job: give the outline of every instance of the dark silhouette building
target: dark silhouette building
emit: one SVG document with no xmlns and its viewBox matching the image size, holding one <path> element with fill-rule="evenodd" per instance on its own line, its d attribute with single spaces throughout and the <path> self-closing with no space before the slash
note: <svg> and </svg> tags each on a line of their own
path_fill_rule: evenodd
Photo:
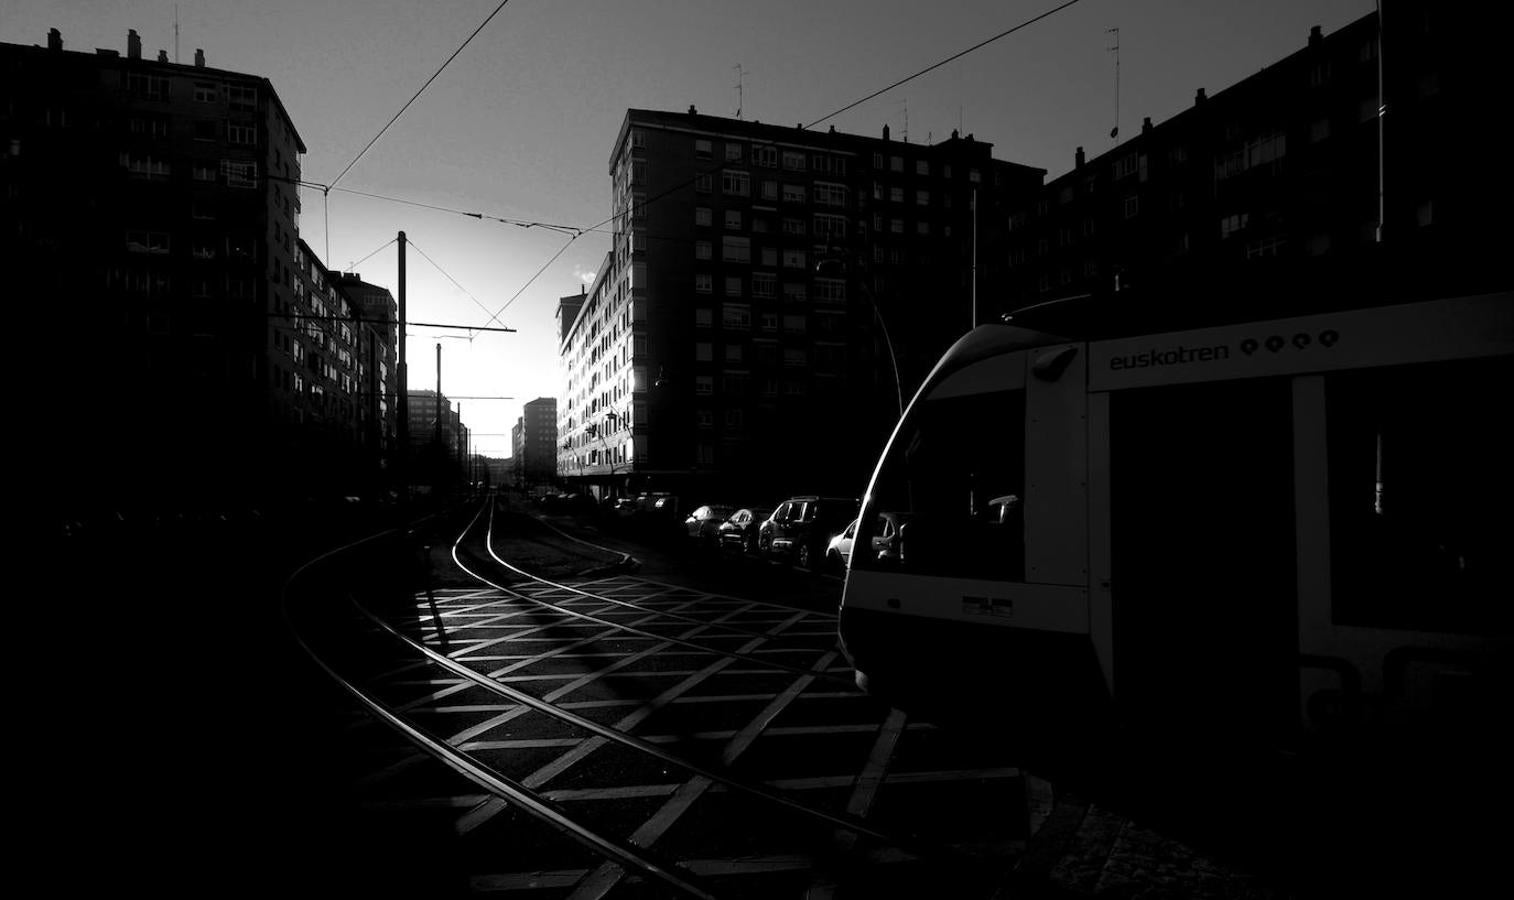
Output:
<svg viewBox="0 0 1514 900">
<path fill-rule="evenodd" d="M 1507 76 L 1496 70 L 1491 27 L 1475 12 L 1417 0 L 1383 2 L 1384 31 L 1375 12 L 1325 36 L 1316 26 L 1302 49 L 1211 97 L 1199 88 L 1193 106 L 1155 126 L 1148 117 L 1138 135 L 1091 160 L 1078 148 L 1072 170 L 1050 181 L 1034 199 L 1012 210 L 1007 260 L 1012 274 L 999 313 L 1067 297 L 1065 318 L 1102 328 L 1163 327 L 1259 316 L 1278 316 L 1343 306 L 1508 289 L 1510 278 L 1505 259 L 1514 234 L 1503 207 L 1514 191 L 1509 169 L 1485 156 L 1500 146 Z"/>
<path fill-rule="evenodd" d="M 291 458 L 279 434 L 293 388 L 275 316 L 291 312 L 297 300 L 300 159 L 305 147 L 269 79 L 208 67 L 197 49 L 193 65 L 144 58 L 136 32 L 130 33 L 125 57 L 113 50 L 67 51 L 56 28 L 45 47 L 0 44 L 0 225 L 19 265 L 12 268 L 13 331 L 22 347 L 21 366 L 50 396 L 36 430 L 39 471 L 68 505 L 178 507 L 249 500 L 302 490 L 299 473 L 312 471 L 307 459 Z"/>
<path fill-rule="evenodd" d="M 558 415 L 556 398 L 538 398 L 524 404 L 523 413 L 512 428 L 512 453 L 511 462 L 516 484 L 523 487 L 551 482 L 559 475 L 556 452 Z"/>
<path fill-rule="evenodd" d="M 876 138 L 699 115 L 629 109 L 609 159 L 616 227 L 614 246 L 586 297 L 565 298 L 559 310 L 565 383 L 559 453 L 562 474 L 618 490 L 654 487 L 690 492 L 772 496 L 805 490 L 860 494 L 882 441 L 918 384 L 946 347 L 985 315 L 974 301 L 1004 292 L 1007 211 L 1037 190 L 1044 171 L 992 158 L 992 145 L 959 135 L 932 145 Z"/>
</svg>

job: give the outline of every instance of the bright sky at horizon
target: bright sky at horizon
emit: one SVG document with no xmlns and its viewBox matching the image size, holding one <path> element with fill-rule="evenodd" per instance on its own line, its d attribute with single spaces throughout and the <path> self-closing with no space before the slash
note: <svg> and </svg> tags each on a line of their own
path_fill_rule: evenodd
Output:
<svg viewBox="0 0 1514 900">
<path fill-rule="evenodd" d="M 735 116 L 740 95 L 743 118 L 783 124 L 807 123 L 1056 6 L 1064 0 L 767 0 L 646 0 L 642 2 L 512 0 L 341 181 L 340 187 L 507 218 L 588 227 L 610 216 L 609 153 L 629 106 Z M 828 121 L 840 131 L 878 136 L 886 123 L 893 137 L 921 144 L 946 138 L 955 127 L 995 146 L 995 157 L 1047 169 L 1050 180 L 1071 168 L 1075 146 L 1092 157 L 1112 149 L 1116 114 L 1114 28 L 1119 28 L 1119 127 L 1122 139 L 1138 132 L 1143 116 L 1158 123 L 1188 107 L 1200 86 L 1213 94 L 1304 46 L 1313 24 L 1328 33 L 1374 10 L 1375 0 L 1082 0 L 1069 8 Z M 302 176 L 328 184 L 498 4 L 496 0 L 420 4 L 395 0 L 0 0 L 0 43 L 45 44 L 48 28 L 59 28 L 67 50 L 125 49 L 127 29 L 140 32 L 145 57 L 175 53 L 174 16 L 178 8 L 180 62 L 204 47 L 208 66 L 269 77 L 307 146 Z M 417 248 L 407 259 L 409 319 L 471 326 L 504 325 L 518 331 L 454 339 L 465 332 L 413 326 L 407 347 L 412 388 L 435 387 L 435 346 L 442 344 L 442 391 L 450 397 L 513 397 L 509 400 L 461 400 L 463 421 L 479 435 L 474 448 L 490 456 L 510 455 L 510 429 L 528 400 L 558 394 L 556 301 L 591 279 L 610 246 L 607 233 L 584 233 L 530 287 L 521 288 L 570 239 L 558 231 L 505 224 L 338 192 L 329 196 L 329 223 L 319 190 L 303 190 L 302 238 L 334 269 L 345 269 L 404 231 Z M 396 251 L 391 246 L 354 269 L 366 280 L 396 289 Z M 439 273 L 421 253 L 443 268 L 464 290 Z"/>
</svg>

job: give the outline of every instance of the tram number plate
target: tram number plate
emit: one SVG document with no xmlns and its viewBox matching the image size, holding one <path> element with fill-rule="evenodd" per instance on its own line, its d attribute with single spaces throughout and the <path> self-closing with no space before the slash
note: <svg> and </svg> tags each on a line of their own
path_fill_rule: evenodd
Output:
<svg viewBox="0 0 1514 900">
<path fill-rule="evenodd" d="M 985 615 L 999 617 L 1008 617 L 1013 615 L 1013 601 L 1008 598 L 983 596 L 962 595 L 962 610 L 965 615 Z"/>
</svg>

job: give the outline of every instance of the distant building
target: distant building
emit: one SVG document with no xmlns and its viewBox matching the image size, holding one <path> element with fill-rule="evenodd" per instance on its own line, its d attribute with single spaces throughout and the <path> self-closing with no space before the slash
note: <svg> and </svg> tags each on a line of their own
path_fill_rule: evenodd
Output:
<svg viewBox="0 0 1514 900">
<path fill-rule="evenodd" d="M 564 477 L 618 491 L 650 486 L 735 498 L 770 498 L 807 490 L 861 494 L 875 456 L 905 403 L 943 350 L 987 315 L 976 301 L 1004 291 L 1008 209 L 1035 195 L 1044 171 L 992 158 L 992 145 L 959 135 L 931 144 L 830 132 L 821 132 L 704 115 L 629 109 L 609 159 L 616 238 L 586 298 L 564 298 L 559 305 L 560 332 L 564 382 L 559 470 Z"/>
<path fill-rule="evenodd" d="M 329 277 L 351 304 L 359 332 L 358 360 L 359 396 L 364 407 L 361 417 L 365 454 L 386 470 L 392 468 L 398 405 L 396 397 L 398 388 L 397 365 L 397 302 L 388 289 L 363 281 L 357 273 L 330 273 Z"/>
<path fill-rule="evenodd" d="M 1488 131 L 1507 103 L 1501 57 L 1486 22 L 1459 9 L 1415 0 L 1383 2 L 1388 29 L 1382 36 L 1374 12 L 1326 36 L 1316 26 L 1302 49 L 1210 97 L 1200 88 L 1191 107 L 1156 125 L 1148 118 L 1139 132 L 1109 152 L 1087 159 L 1078 147 L 1073 168 L 1010 213 L 1009 289 L 1000 300 L 1002 312 L 1064 298 L 1069 311 L 1085 309 L 1094 321 L 1136 318 L 1155 328 L 1229 318 L 1290 315 L 1349 305 L 1507 289 L 1511 282 L 1507 258 L 1514 236 L 1503 198 L 1514 196 L 1510 170 L 1478 152 L 1496 150 Z"/>
<path fill-rule="evenodd" d="M 524 404 L 523 414 L 512 428 L 512 462 L 516 483 L 523 486 L 555 480 L 558 474 L 556 453 L 557 433 L 557 398 L 539 398 Z"/>
<path fill-rule="evenodd" d="M 192 65 L 145 58 L 136 31 L 129 32 L 125 56 L 114 50 L 67 51 L 56 28 L 44 47 L 0 43 L 0 223 L 14 259 L 27 261 L 12 272 L 12 326 L 21 353 L 17 367 L 45 385 L 51 399 L 33 428 L 46 439 L 45 465 L 57 485 L 88 484 L 78 501 L 172 505 L 226 502 L 318 487 L 320 466 L 282 452 L 278 433 L 285 401 L 293 389 L 272 317 L 290 312 L 296 301 L 300 160 L 306 147 L 268 78 L 211 68 L 197 49 Z M 101 474 L 95 462 L 107 446 L 114 466 Z"/>
</svg>

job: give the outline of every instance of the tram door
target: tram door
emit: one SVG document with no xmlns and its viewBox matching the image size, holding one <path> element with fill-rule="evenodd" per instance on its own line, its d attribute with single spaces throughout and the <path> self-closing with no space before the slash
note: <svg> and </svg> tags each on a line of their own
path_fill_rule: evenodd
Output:
<svg viewBox="0 0 1514 900">
<path fill-rule="evenodd" d="M 1297 645 L 1291 397 L 1287 379 L 1265 379 L 1116 391 L 1111 397 L 1111 517 L 1115 692 L 1127 724 L 1160 740 L 1174 738 L 1196 748 L 1223 742 L 1267 740 L 1294 715 L 1296 671 L 1292 657 Z"/>
</svg>

